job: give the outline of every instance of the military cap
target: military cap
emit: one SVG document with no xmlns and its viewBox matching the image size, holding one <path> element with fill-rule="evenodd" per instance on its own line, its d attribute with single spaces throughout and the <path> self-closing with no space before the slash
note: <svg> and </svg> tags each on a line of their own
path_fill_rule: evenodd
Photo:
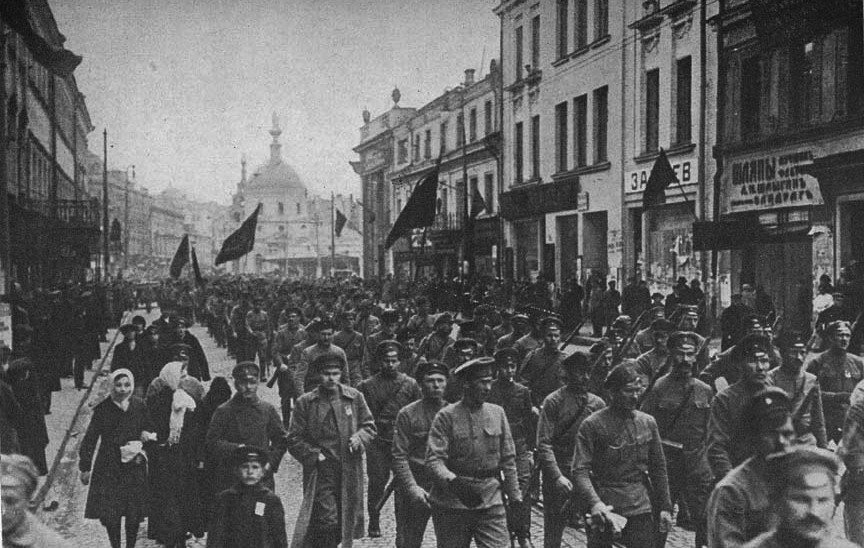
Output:
<svg viewBox="0 0 864 548">
<path fill-rule="evenodd" d="M 506 347 L 498 350 L 494 353 L 494 358 L 496 362 L 501 362 L 507 358 L 511 358 L 515 361 L 518 361 L 519 356 L 519 352 L 515 348 L 511 347 Z"/>
<path fill-rule="evenodd" d="M 268 453 L 263 449 L 259 447 L 251 445 L 238 445 L 235 449 L 232 455 L 232 462 L 235 467 L 250 462 L 257 462 L 265 466 L 269 461 Z"/>
<path fill-rule="evenodd" d="M 400 318 L 399 312 L 394 309 L 384 309 L 379 316 L 379 317 L 382 322 L 386 324 L 398 322 Z"/>
<path fill-rule="evenodd" d="M 825 330 L 826 334 L 832 335 L 838 331 L 845 328 L 847 330 L 851 331 L 851 325 L 848 321 L 842 320 L 831 321 L 826 327 Z"/>
<path fill-rule="evenodd" d="M 119 329 L 120 333 L 124 335 L 129 332 L 137 331 L 137 327 L 133 324 L 129 323 L 130 324 L 126 324 L 122 325 Z"/>
<path fill-rule="evenodd" d="M 144 325 L 146 325 L 146 320 L 143 316 L 139 315 L 135 315 L 131 320 L 131 323 L 134 324 L 138 323 Z"/>
<path fill-rule="evenodd" d="M 328 329 L 332 330 L 336 328 L 335 327 L 331 319 L 325 317 L 318 321 L 318 326 L 317 331 L 327 330 Z"/>
<path fill-rule="evenodd" d="M 243 361 L 234 366 L 232 370 L 232 377 L 236 380 L 244 380 L 259 379 L 260 375 L 260 368 L 254 361 Z"/>
<path fill-rule="evenodd" d="M 781 426 L 791 414 L 791 403 L 787 393 L 778 387 L 769 386 L 758 392 L 743 410 L 742 422 L 749 427 L 751 432 L 757 431 L 761 427 L 775 428 Z"/>
<path fill-rule="evenodd" d="M 188 327 L 192 324 L 191 323 L 188 319 L 180 317 L 178 317 L 173 319 L 173 323 L 175 327 Z"/>
<path fill-rule="evenodd" d="M 459 351 L 463 349 L 471 347 L 476 351 L 479 347 L 479 343 L 475 339 L 465 337 L 467 338 L 461 338 L 456 340 L 452 347 L 456 350 Z"/>
<path fill-rule="evenodd" d="M 613 391 L 618 390 L 623 387 L 632 382 L 639 380 L 640 378 L 635 369 L 631 364 L 620 364 L 613 368 L 608 375 L 604 383 L 604 387 L 608 390 Z"/>
<path fill-rule="evenodd" d="M 421 381 L 426 375 L 433 374 L 439 374 L 448 377 L 449 373 L 447 366 L 441 362 L 435 361 L 428 362 L 422 362 L 418 364 L 415 372 L 416 380 Z"/>
<path fill-rule="evenodd" d="M 492 371 L 494 366 L 495 360 L 489 357 L 483 356 L 474 358 L 455 368 L 451 374 L 464 380 L 470 380 L 478 376 L 492 375 Z"/>
<path fill-rule="evenodd" d="M 437 326 L 442 323 L 448 323 L 453 324 L 453 318 L 450 313 L 444 312 L 437 316 L 434 321 L 434 326 L 438 327 Z"/>
<path fill-rule="evenodd" d="M 512 322 L 516 323 L 517 322 L 522 322 L 527 323 L 531 322 L 529 316 L 522 312 L 517 312 L 519 313 L 514 313 L 512 317 Z"/>
<path fill-rule="evenodd" d="M 687 331 L 678 331 L 671 334 L 667 342 L 667 348 L 672 349 L 681 348 L 685 346 L 691 346 L 695 348 L 698 344 L 698 339 L 697 334 Z"/>
<path fill-rule="evenodd" d="M 770 454 L 766 459 L 769 464 L 769 470 L 772 471 L 771 477 L 775 480 L 775 488 L 780 490 L 788 486 L 799 487 L 811 487 L 808 474 L 801 475 L 795 473 L 800 467 L 821 467 L 833 479 L 839 474 L 840 460 L 832 451 L 813 446 L 803 445 L 797 445 L 787 451 Z"/>
<path fill-rule="evenodd" d="M 299 317 L 303 316 L 302 310 L 300 308 L 291 306 L 292 307 L 286 307 L 283 311 L 283 312 L 286 316 L 291 314 L 295 314 Z"/>
<path fill-rule="evenodd" d="M 793 333 L 787 333 L 786 336 L 782 337 L 780 343 L 784 350 L 799 350 L 806 351 L 807 345 L 800 333 L 795 332 Z"/>
<path fill-rule="evenodd" d="M 651 299 L 665 299 L 665 297 L 662 293 L 656 292 L 651 294 Z"/>
<path fill-rule="evenodd" d="M 657 318 L 651 322 L 650 327 L 652 331 L 660 331 L 671 332 L 675 330 L 675 325 L 670 321 L 663 318 Z"/>
<path fill-rule="evenodd" d="M 613 330 L 614 329 L 629 328 L 632 324 L 632 318 L 627 315 L 619 315 L 613 322 L 611 326 Z"/>
<path fill-rule="evenodd" d="M 767 354 L 770 346 L 770 342 L 766 336 L 759 334 L 750 334 L 745 336 L 736 344 L 732 353 L 732 358 L 736 360 L 744 360 L 762 353 Z"/>
<path fill-rule="evenodd" d="M 560 317 L 550 315 L 545 317 L 541 319 L 539 323 L 543 328 L 554 327 L 560 328 L 562 324 L 562 321 Z"/>
<path fill-rule="evenodd" d="M 577 351 L 564 359 L 561 363 L 561 367 L 572 372 L 581 371 L 590 369 L 592 363 L 589 355 L 581 351 Z"/>
<path fill-rule="evenodd" d="M 341 369 L 345 364 L 344 358 L 340 355 L 333 352 L 325 352 L 315 358 L 310 365 L 314 368 L 319 370 L 329 366 L 337 366 Z"/>
<path fill-rule="evenodd" d="M 376 351 L 379 356 L 382 356 L 387 353 L 394 351 L 398 353 L 402 351 L 402 345 L 398 341 L 394 340 L 384 340 L 379 342 L 377 346 Z"/>
</svg>

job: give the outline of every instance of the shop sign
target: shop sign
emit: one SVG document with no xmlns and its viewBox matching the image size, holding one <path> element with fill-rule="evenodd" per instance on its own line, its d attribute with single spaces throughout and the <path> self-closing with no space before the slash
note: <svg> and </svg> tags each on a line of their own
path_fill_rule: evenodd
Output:
<svg viewBox="0 0 864 548">
<path fill-rule="evenodd" d="M 782 208 L 818 205 L 823 202 L 816 178 L 803 172 L 803 168 L 813 163 L 812 151 L 806 150 L 795 150 L 787 152 L 749 155 L 744 157 L 738 157 L 726 162 L 723 178 L 727 213 L 751 212 Z"/>
<path fill-rule="evenodd" d="M 501 215 L 506 219 L 514 219 L 531 217 L 554 212 L 576 209 L 579 204 L 580 187 L 578 179 L 569 181 L 529 186 L 523 189 L 517 189 L 505 192 L 500 196 Z"/>
<path fill-rule="evenodd" d="M 695 158 L 686 158 L 678 161 L 674 158 L 670 158 L 671 165 L 676 174 L 681 185 L 692 184 L 696 182 L 696 169 L 697 166 Z M 626 173 L 625 178 L 625 193 L 629 194 L 642 193 L 647 183 L 653 163 L 644 168 Z"/>
</svg>

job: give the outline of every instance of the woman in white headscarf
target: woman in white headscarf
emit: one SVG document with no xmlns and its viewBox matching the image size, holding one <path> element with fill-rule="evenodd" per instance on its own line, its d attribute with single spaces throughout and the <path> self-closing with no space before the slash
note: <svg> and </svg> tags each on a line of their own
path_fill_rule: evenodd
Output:
<svg viewBox="0 0 864 548">
<path fill-rule="evenodd" d="M 177 546 L 185 546 L 186 536 L 189 531 L 198 537 L 203 536 L 206 519 L 204 515 L 201 494 L 203 487 L 198 484 L 196 472 L 199 463 L 200 449 L 206 424 L 202 425 L 200 408 L 204 390 L 203 385 L 195 378 L 187 375 L 184 362 L 168 362 L 162 369 L 158 377 L 152 381 L 146 396 L 149 440 L 147 447 L 150 464 L 150 501 L 148 519 L 148 536 L 171 548 Z"/>
<path fill-rule="evenodd" d="M 134 547 L 140 524 L 146 515 L 147 485 L 147 464 L 141 441 L 146 419 L 145 402 L 132 394 L 134 389 L 134 375 L 127 369 L 119 369 L 109 374 L 110 394 L 106 399 L 94 407 L 91 420 L 79 450 L 79 466 L 82 484 L 90 485 L 85 510 L 85 518 L 99 519 L 107 531 L 112 548 L 121 548 L 121 520 L 125 516 L 126 547 Z M 93 463 L 93 456 L 100 438 L 99 450 Z"/>
</svg>

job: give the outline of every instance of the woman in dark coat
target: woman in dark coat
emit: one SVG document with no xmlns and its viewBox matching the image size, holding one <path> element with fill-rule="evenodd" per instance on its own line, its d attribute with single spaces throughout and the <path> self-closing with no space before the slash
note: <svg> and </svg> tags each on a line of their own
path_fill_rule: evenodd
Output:
<svg viewBox="0 0 864 548">
<path fill-rule="evenodd" d="M 184 362 L 168 362 L 151 384 L 146 395 L 148 431 L 154 434 L 155 439 L 147 444 L 147 450 L 150 461 L 150 500 L 148 526 L 148 536 L 170 548 L 185 546 L 186 536 L 189 531 L 199 538 L 203 536 L 205 528 L 205 519 L 197 477 L 201 440 L 200 430 L 207 427 L 201 424 L 201 402 L 204 391 L 203 385 L 193 377 L 187 376 Z"/>
<path fill-rule="evenodd" d="M 205 518 L 205 524 L 209 523 L 216 495 L 219 494 L 216 490 L 215 469 L 217 464 L 206 451 L 205 441 L 207 428 L 216 409 L 231 398 L 232 391 L 225 377 L 219 375 L 213 379 L 201 405 L 200 418 L 200 423 L 202 427 L 199 431 L 200 436 L 198 441 L 198 445 L 200 450 L 198 459 L 199 465 L 198 479 Z"/>
<path fill-rule="evenodd" d="M 87 485 L 91 483 L 85 509 L 85 518 L 99 519 L 106 528 L 112 548 L 121 548 L 121 520 L 125 516 L 126 548 L 134 547 L 140 524 L 146 514 L 147 486 L 147 466 L 141 440 L 145 425 L 146 413 L 144 402 L 132 394 L 134 387 L 134 377 L 128 369 L 120 369 L 111 373 L 109 379 L 111 390 L 110 396 L 97 405 L 79 450 L 79 467 L 82 484 Z M 93 455 L 100 440 L 99 450 L 93 466 Z"/>
</svg>

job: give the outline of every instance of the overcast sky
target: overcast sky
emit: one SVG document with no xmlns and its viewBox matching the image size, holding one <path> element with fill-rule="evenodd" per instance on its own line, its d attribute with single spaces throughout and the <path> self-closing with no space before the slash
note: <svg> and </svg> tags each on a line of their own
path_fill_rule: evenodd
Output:
<svg viewBox="0 0 864 548">
<path fill-rule="evenodd" d="M 282 127 L 283 158 L 304 178 L 311 192 L 360 192 L 359 179 L 347 163 L 357 157 L 351 150 L 358 142 L 364 106 L 375 116 L 390 108 L 394 84 L 402 91 L 401 107 L 420 106 L 462 81 L 465 67 L 488 73 L 489 60 L 498 55 L 499 31 L 492 0 L 218 0 L 49 0 L 67 47 L 85 58 L 75 74 L 96 128 L 90 135 L 90 149 L 101 156 L 103 127 L 109 131 L 109 165 L 121 169 L 135 164 L 138 183 L 155 192 L 172 185 L 199 199 L 215 199 L 226 204 L 240 177 L 240 156 L 247 154 L 250 172 L 268 159 L 272 111 L 279 113 Z"/>
</svg>

